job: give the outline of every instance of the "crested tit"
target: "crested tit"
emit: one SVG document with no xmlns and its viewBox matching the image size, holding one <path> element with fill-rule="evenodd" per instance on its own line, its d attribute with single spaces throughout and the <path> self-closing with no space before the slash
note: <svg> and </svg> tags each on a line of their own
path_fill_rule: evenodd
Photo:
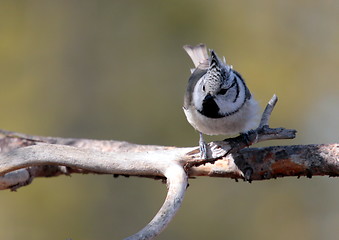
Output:
<svg viewBox="0 0 339 240">
<path fill-rule="evenodd" d="M 226 64 L 225 57 L 222 62 L 212 49 L 209 57 L 206 45 L 201 44 L 196 46 L 184 46 L 185 50 L 193 61 L 195 68 L 191 70 L 191 75 L 189 79 L 183 106 L 184 112 L 188 121 L 200 134 L 200 138 L 199 145 L 202 158 L 207 159 L 207 151 L 205 142 L 202 134 L 213 135 L 227 135 L 229 136 L 245 132 L 257 126 L 259 118 L 258 114 L 259 110 L 259 105 L 254 99 L 246 85 L 244 80 L 241 75 L 230 66 Z"/>
</svg>

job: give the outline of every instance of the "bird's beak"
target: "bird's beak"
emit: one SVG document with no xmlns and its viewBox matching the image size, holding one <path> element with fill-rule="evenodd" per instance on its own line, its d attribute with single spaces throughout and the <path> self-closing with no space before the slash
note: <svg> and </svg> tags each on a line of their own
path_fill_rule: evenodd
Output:
<svg viewBox="0 0 339 240">
<path fill-rule="evenodd" d="M 204 101 L 206 101 L 210 100 L 214 98 L 211 93 L 209 93 L 205 96 Z"/>
</svg>

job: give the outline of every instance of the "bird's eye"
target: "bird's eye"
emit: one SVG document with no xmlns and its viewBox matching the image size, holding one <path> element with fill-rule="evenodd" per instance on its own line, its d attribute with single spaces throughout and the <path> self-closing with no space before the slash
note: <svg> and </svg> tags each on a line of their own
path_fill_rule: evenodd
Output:
<svg viewBox="0 0 339 240">
<path fill-rule="evenodd" d="M 226 94 L 227 90 L 228 89 L 220 89 L 218 93 L 218 95 L 222 95 Z"/>
<path fill-rule="evenodd" d="M 202 89 L 205 93 L 205 85 L 203 85 Z"/>
</svg>

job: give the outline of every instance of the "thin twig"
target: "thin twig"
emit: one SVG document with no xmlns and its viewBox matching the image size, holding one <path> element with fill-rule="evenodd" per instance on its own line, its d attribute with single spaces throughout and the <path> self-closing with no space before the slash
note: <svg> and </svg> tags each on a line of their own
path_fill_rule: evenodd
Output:
<svg viewBox="0 0 339 240">
<path fill-rule="evenodd" d="M 273 110 L 278 100 L 278 97 L 274 94 L 273 96 L 268 103 L 262 115 L 261 122 L 260 120 L 259 128 L 261 128 L 267 125 L 268 127 L 269 123 L 269 120 Z"/>
</svg>

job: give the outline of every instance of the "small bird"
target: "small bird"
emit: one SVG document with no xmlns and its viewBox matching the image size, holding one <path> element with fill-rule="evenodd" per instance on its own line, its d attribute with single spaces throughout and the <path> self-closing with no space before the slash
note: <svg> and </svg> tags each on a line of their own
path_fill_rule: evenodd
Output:
<svg viewBox="0 0 339 240">
<path fill-rule="evenodd" d="M 203 138 L 203 134 L 210 135 L 225 135 L 230 136 L 245 132 L 258 126 L 259 116 L 259 106 L 255 99 L 253 98 L 242 77 L 237 71 L 233 70 L 232 66 L 226 64 L 225 57 L 222 62 L 213 50 L 210 50 L 210 57 L 205 44 L 200 44 L 196 46 L 185 45 L 184 49 L 193 61 L 195 68 L 191 70 L 191 75 L 189 79 L 184 101 L 183 109 L 189 123 L 199 132 L 200 136 L 199 144 L 201 157 L 207 160 L 207 146 Z"/>
</svg>

